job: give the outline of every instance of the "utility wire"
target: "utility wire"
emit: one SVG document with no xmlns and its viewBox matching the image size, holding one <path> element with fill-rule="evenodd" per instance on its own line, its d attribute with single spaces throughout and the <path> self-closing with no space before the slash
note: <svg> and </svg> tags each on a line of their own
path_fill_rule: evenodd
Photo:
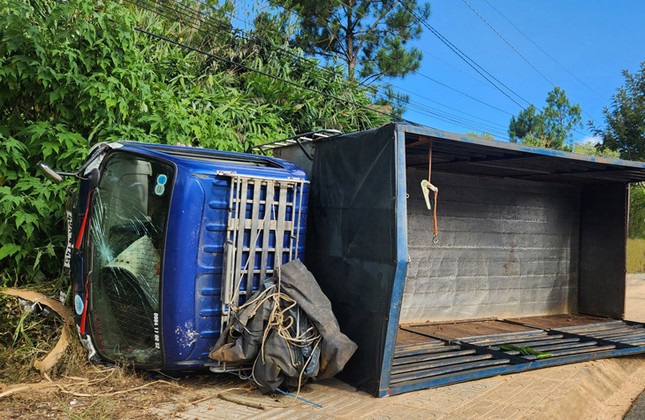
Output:
<svg viewBox="0 0 645 420">
<path fill-rule="evenodd" d="M 500 39 L 501 39 L 520 57 L 532 68 L 546 81 L 552 86 L 555 87 L 555 84 L 545 75 L 531 62 L 522 54 L 499 32 L 466 0 L 461 0 L 492 30 Z"/>
<path fill-rule="evenodd" d="M 305 86 L 299 84 L 279 77 L 224 57 L 191 46 L 172 39 L 163 35 L 157 34 L 135 26 L 135 30 L 152 38 L 164 41 L 170 44 L 181 47 L 194 52 L 205 55 L 216 60 L 253 72 L 300 89 L 312 92 L 330 99 L 333 99 L 359 108 L 364 109 L 387 116 L 396 120 L 400 119 L 397 116 L 363 105 L 357 103 L 353 101 L 346 99 Z"/>
<path fill-rule="evenodd" d="M 555 88 L 557 86 L 546 76 L 531 62 L 518 50 L 498 31 L 466 0 L 461 0 L 493 31 L 500 39 L 501 39 L 520 57 L 532 68 L 546 81 Z M 588 115 L 591 119 L 595 118 L 592 116 L 581 107 L 582 112 Z M 489 5 L 491 4 L 487 2 Z"/>
<path fill-rule="evenodd" d="M 422 77 L 451 90 L 489 107 L 503 113 L 508 115 L 513 116 L 513 114 L 509 112 L 495 106 L 489 103 L 479 99 L 469 94 L 457 89 L 442 82 L 424 74 L 419 72 L 415 72 L 414 74 Z"/>
<path fill-rule="evenodd" d="M 531 103 L 522 97 L 509 87 L 494 76 L 452 43 L 433 27 L 423 18 L 415 12 L 407 7 L 401 0 L 398 0 L 399 4 L 413 16 L 445 45 L 492 85 L 509 99 L 521 108 L 524 109 L 524 107 L 504 90 L 500 86 L 504 87 L 509 92 L 528 104 Z M 497 85 L 494 81 L 498 83 Z"/>
<path fill-rule="evenodd" d="M 231 26 L 219 22 L 211 17 L 205 17 L 202 12 L 198 11 L 186 6 L 175 0 L 174 3 L 182 7 L 182 11 L 154 1 L 136 0 L 125 0 L 130 3 L 136 5 L 154 13 L 169 18 L 172 14 L 172 21 L 178 17 L 196 20 L 209 26 L 212 24 L 219 29 L 223 29 L 229 32 L 232 30 Z M 409 100 L 408 104 L 416 106 L 414 107 L 427 116 L 435 117 L 444 116 L 443 119 L 450 118 L 450 122 L 459 122 L 460 116 L 453 115 L 449 113 L 440 114 L 438 110 L 434 111 L 429 107 L 415 104 Z M 327 68 L 319 66 L 318 62 L 310 59 L 305 58 L 289 50 L 272 45 L 262 42 L 269 47 L 286 53 L 295 59 L 305 61 L 330 73 L 335 77 L 339 76 Z M 258 38 L 252 38 L 244 34 L 244 32 L 235 30 L 233 35 L 251 42 L 256 41 L 263 42 Z M 183 20 L 184 25 L 208 35 L 210 32 L 205 30 L 199 25 Z M 486 131 L 498 131 L 490 127 L 478 122 Z M 449 106 L 433 101 L 445 107 L 450 108 Z M 391 114 L 385 114 L 391 117 L 397 117 Z M 472 124 L 472 120 L 462 119 L 468 121 Z M 421 96 L 413 92 L 416 96 Z M 488 122 L 495 125 L 496 124 L 489 121 Z M 373 111 L 375 109 L 367 108 Z M 400 89 L 400 87 L 392 86 Z"/>
<path fill-rule="evenodd" d="M 505 127 L 498 123 L 491 121 L 485 119 L 475 115 L 468 113 L 456 108 L 446 105 L 427 97 L 416 93 L 410 90 L 402 88 L 398 88 L 402 91 L 407 93 L 416 95 L 416 96 L 429 102 L 435 103 L 443 106 L 447 108 L 455 111 L 460 112 L 464 115 L 483 121 L 492 125 L 500 127 Z"/>
<path fill-rule="evenodd" d="M 487 0 L 483 0 L 494 10 L 524 37 L 536 47 L 544 54 L 580 83 L 586 87 L 600 98 L 605 99 L 602 95 L 589 85 L 579 78 L 561 63 L 527 35 L 508 18 L 503 14 L 494 6 Z"/>
</svg>

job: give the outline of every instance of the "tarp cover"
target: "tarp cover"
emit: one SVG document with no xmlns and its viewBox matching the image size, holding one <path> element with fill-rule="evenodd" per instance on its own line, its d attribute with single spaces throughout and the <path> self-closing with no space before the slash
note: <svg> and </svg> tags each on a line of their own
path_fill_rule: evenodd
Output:
<svg viewBox="0 0 645 420">
<path fill-rule="evenodd" d="M 273 278 L 267 279 L 263 288 L 252 295 L 246 303 L 237 310 L 210 354 L 210 358 L 224 363 L 245 364 L 253 363 L 253 377 L 263 393 L 273 391 L 285 382 L 291 386 L 298 385 L 307 378 L 324 379 L 329 378 L 340 372 L 357 349 L 357 345 L 342 333 L 332 311 L 329 299 L 324 295 L 313 276 L 299 259 L 282 266 Z M 279 292 L 279 300 L 270 298 Z M 281 312 L 283 317 L 275 317 L 276 312 Z M 290 340 L 284 336 L 295 338 Z"/>
<path fill-rule="evenodd" d="M 403 238 L 399 243 L 397 233 L 402 224 L 396 218 L 406 216 L 398 212 L 397 157 L 396 125 L 389 125 L 377 129 L 335 137 L 317 143 L 310 188 L 305 262 L 330 300 L 342 330 L 360 346 L 339 377 L 360 388 L 375 392 L 380 384 L 385 351 L 386 338 L 393 305 L 392 294 L 398 260 L 399 246 L 405 246 Z"/>
</svg>

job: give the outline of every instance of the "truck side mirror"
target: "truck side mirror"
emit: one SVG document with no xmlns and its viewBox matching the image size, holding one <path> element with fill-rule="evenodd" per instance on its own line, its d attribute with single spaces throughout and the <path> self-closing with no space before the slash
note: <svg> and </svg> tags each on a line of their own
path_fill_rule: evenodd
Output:
<svg viewBox="0 0 645 420">
<path fill-rule="evenodd" d="M 47 177 L 57 183 L 61 183 L 63 181 L 63 177 L 58 173 L 46 164 L 44 162 L 40 162 L 39 164 L 40 168 Z"/>
</svg>

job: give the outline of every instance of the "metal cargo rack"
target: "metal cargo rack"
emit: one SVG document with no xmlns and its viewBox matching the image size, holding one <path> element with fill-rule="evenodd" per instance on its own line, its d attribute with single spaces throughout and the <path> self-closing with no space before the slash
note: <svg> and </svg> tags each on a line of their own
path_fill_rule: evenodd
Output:
<svg viewBox="0 0 645 420">
<path fill-rule="evenodd" d="M 217 175 L 230 178 L 231 183 L 226 231 L 226 239 L 223 250 L 223 265 L 221 291 L 221 320 L 220 331 L 225 331 L 233 315 L 233 311 L 241 302 L 245 302 L 253 292 L 259 289 L 263 280 L 271 276 L 283 264 L 299 258 L 301 247 L 302 216 L 305 202 L 307 180 L 303 178 L 277 178 L 255 175 L 246 175 L 228 171 L 218 171 Z M 214 372 L 235 372 L 251 368 L 218 362 L 209 369 Z"/>
<path fill-rule="evenodd" d="M 298 134 L 294 136 L 268 143 L 256 146 L 252 148 L 253 151 L 260 152 L 264 154 L 268 151 L 285 147 L 296 144 L 301 147 L 306 143 L 343 134 L 343 131 L 332 129 L 322 129 L 319 130 Z"/>
</svg>

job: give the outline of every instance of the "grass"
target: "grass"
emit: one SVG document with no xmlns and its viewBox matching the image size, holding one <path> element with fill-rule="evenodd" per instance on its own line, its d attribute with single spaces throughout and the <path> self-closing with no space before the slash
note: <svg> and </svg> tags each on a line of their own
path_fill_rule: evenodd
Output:
<svg viewBox="0 0 645 420">
<path fill-rule="evenodd" d="M 40 380 L 40 373 L 33 367 L 35 361 L 41 359 L 51 351 L 61 335 L 63 323 L 59 316 L 49 309 L 32 313 L 25 312 L 17 298 L 0 293 L 0 383 L 11 384 Z M 49 374 L 54 378 L 66 375 L 76 375 L 85 370 L 88 363 L 85 351 L 78 340 L 72 340 L 60 363 Z M 50 290 L 39 290 L 48 295 L 55 294 Z M 75 338 L 75 334 L 70 335 Z"/>
<path fill-rule="evenodd" d="M 627 244 L 627 272 L 632 273 L 638 273 L 645 272 L 645 239 L 628 239 Z"/>
</svg>

